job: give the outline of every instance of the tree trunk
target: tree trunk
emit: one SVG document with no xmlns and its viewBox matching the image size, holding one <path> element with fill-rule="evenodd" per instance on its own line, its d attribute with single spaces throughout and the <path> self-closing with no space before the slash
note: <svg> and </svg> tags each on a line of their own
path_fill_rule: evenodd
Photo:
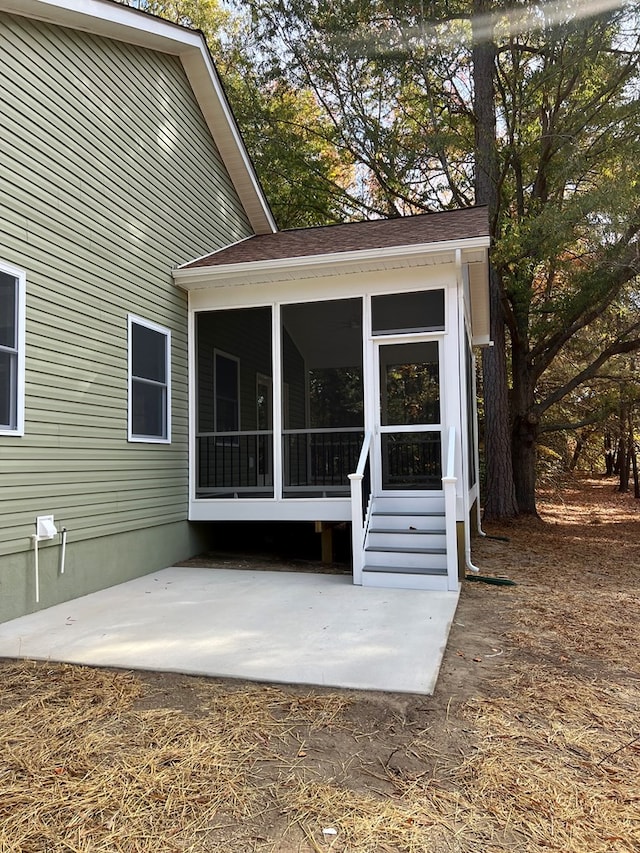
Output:
<svg viewBox="0 0 640 853">
<path fill-rule="evenodd" d="M 636 499 L 640 499 L 640 482 L 637 457 L 637 449 L 635 443 L 631 443 L 631 457 L 633 477 L 634 487 L 634 496 Z"/>
<path fill-rule="evenodd" d="M 631 455 L 627 447 L 621 447 L 621 461 L 618 492 L 625 493 L 629 491 L 630 470 L 631 462 Z"/>
<path fill-rule="evenodd" d="M 524 514 L 537 515 L 535 489 L 536 477 L 537 446 L 539 434 L 539 418 L 535 413 L 535 385 L 530 375 L 527 356 L 514 346 L 512 350 L 512 373 L 513 389 L 512 404 L 514 415 L 511 440 L 512 444 L 514 482 L 519 511 Z"/>
<path fill-rule="evenodd" d="M 620 403 L 619 416 L 619 434 L 616 467 L 619 479 L 618 492 L 627 492 L 629 487 L 630 469 L 631 460 L 629 452 L 628 429 L 629 406 L 625 400 Z"/>
<path fill-rule="evenodd" d="M 501 297 L 501 282 L 496 270 L 491 267 L 489 280 L 491 317 L 490 330 L 493 347 L 483 350 L 483 373 L 485 420 L 485 450 L 486 474 L 485 519 L 513 518 L 518 512 L 513 477 L 508 394 L 505 328 Z M 486 17 L 491 11 L 491 0 L 474 0 L 472 25 L 473 33 L 473 66 L 475 129 L 475 190 L 476 204 L 487 204 L 492 238 L 495 234 L 498 209 L 496 126 L 494 87 L 495 45 L 473 25 L 480 15 Z"/>
<path fill-rule="evenodd" d="M 624 460 L 624 449 L 623 440 L 620 436 L 618 439 L 615 455 L 613 470 L 614 475 L 620 477 L 623 464 Z"/>
<path fill-rule="evenodd" d="M 582 451 L 586 442 L 581 433 L 577 433 L 576 437 L 576 441 L 573 453 L 566 470 L 570 472 L 575 471 Z"/>
<path fill-rule="evenodd" d="M 538 425 L 536 421 L 525 416 L 516 418 L 512 435 L 513 461 L 516 495 L 519 509 L 522 514 L 538 515 L 537 511 L 535 493 L 537 453 Z"/>
<path fill-rule="evenodd" d="M 494 346 L 483 349 L 483 384 L 485 419 L 485 443 L 486 477 L 484 516 L 486 520 L 509 518 L 518 514 L 518 505 L 514 481 L 512 449 L 512 438 L 509 426 L 509 410 L 506 353 L 505 328 L 502 320 L 500 300 L 496 293 L 497 288 L 493 288 L 491 303 L 491 336 Z M 495 271 L 491 268 L 489 277 L 494 279 Z"/>
<path fill-rule="evenodd" d="M 607 430 L 604 435 L 605 470 L 606 476 L 613 476 L 615 464 L 615 456 L 612 445 L 611 433 Z"/>
</svg>

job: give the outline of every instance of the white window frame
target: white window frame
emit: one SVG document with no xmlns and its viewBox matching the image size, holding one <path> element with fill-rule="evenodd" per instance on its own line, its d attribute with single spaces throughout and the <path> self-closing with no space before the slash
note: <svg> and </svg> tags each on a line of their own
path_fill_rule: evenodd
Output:
<svg viewBox="0 0 640 853">
<path fill-rule="evenodd" d="M 171 331 L 167 328 L 130 313 L 127 317 L 128 337 L 128 441 L 138 443 L 171 444 L 171 424 L 172 420 L 171 397 Z M 132 330 L 134 325 L 139 325 L 164 335 L 166 342 L 165 356 L 166 360 L 166 381 L 164 385 L 166 392 L 165 423 L 165 436 L 149 436 L 133 434 L 133 379 L 141 379 L 133 376 L 133 354 L 132 347 L 133 335 Z"/>
<path fill-rule="evenodd" d="M 15 354 L 17 358 L 16 386 L 12 394 L 15 411 L 15 426 L 0 425 L 0 436 L 23 436 L 25 423 L 25 334 L 26 312 L 26 273 L 22 270 L 0 262 L 0 271 L 15 278 L 17 286 L 16 315 L 15 320 L 16 327 L 15 348 L 0 347 L 3 351 Z"/>
</svg>

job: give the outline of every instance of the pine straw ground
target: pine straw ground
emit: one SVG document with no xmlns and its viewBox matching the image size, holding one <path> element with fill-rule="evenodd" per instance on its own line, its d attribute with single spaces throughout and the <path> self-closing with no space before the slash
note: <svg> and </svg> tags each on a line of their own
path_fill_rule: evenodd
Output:
<svg viewBox="0 0 640 853">
<path fill-rule="evenodd" d="M 526 853 L 541 851 L 629 853 L 640 850 L 640 709 L 639 648 L 640 502 L 614 493 L 612 481 L 578 479 L 540 497 L 541 519 L 488 529 L 493 538 L 478 542 L 473 557 L 485 575 L 510 576 L 518 586 L 466 583 L 435 697 L 419 697 L 274 687 L 167 675 L 105 671 L 61 665 L 0 661 L 0 851 L 163 853 L 167 851 L 393 852 Z"/>
</svg>

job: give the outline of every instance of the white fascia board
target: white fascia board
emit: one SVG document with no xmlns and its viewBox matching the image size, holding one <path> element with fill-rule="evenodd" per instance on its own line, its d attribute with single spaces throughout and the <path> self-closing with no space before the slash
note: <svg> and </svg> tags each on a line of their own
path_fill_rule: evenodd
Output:
<svg viewBox="0 0 640 853">
<path fill-rule="evenodd" d="M 192 30 L 110 0 L 0 0 L 0 11 L 31 18 L 55 25 L 66 27 L 179 57 L 200 107 L 254 231 L 258 234 L 273 233 L 277 228 L 236 123 L 203 35 L 198 31 Z"/>
<path fill-rule="evenodd" d="M 189 268 L 180 267 L 173 270 L 173 278 L 177 285 L 186 291 L 216 286 L 219 282 L 227 285 L 235 283 L 249 284 L 258 281 L 282 281 L 296 276 L 305 277 L 333 275 L 375 268 L 391 263 L 398 267 L 434 262 L 455 263 L 455 250 L 461 250 L 463 254 L 467 251 L 488 250 L 490 243 L 490 237 L 477 237 L 455 241 L 442 241 L 434 243 L 359 250 L 318 255 Z"/>
<path fill-rule="evenodd" d="M 199 52 L 192 51 L 181 54 L 181 61 L 205 119 L 253 229 L 256 234 L 269 234 L 277 231 L 277 226 L 263 192 L 232 112 L 217 71 L 212 60 L 203 36 L 201 36 L 201 48 Z M 210 96 L 211 89 L 215 93 L 215 97 Z"/>
<path fill-rule="evenodd" d="M 201 38 L 199 33 L 112 0 L 0 0 L 0 11 L 31 18 L 55 25 L 62 26 L 164 52 L 176 54 L 180 52 L 177 46 L 187 44 L 196 49 Z"/>
</svg>

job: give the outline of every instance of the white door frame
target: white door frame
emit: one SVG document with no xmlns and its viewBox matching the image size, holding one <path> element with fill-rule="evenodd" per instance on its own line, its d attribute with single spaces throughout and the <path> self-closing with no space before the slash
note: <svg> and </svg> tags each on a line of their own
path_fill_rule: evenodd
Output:
<svg viewBox="0 0 640 853">
<path fill-rule="evenodd" d="M 435 496 L 443 494 L 442 489 L 430 489 L 382 490 L 382 451 L 381 434 L 393 433 L 435 432 L 439 434 L 441 447 L 443 447 L 443 423 L 446 411 L 445 398 L 446 389 L 443 380 L 444 332 L 423 334 L 410 334 L 374 337 L 370 339 L 370 350 L 369 381 L 368 386 L 371 391 L 371 404 L 369 408 L 373 434 L 372 459 L 372 491 L 376 495 L 400 496 L 404 495 L 419 496 Z M 427 424 L 382 426 L 381 413 L 380 360 L 381 351 L 384 346 L 403 344 L 416 344 L 435 341 L 438 346 L 439 387 L 440 391 L 440 424 Z"/>
</svg>

